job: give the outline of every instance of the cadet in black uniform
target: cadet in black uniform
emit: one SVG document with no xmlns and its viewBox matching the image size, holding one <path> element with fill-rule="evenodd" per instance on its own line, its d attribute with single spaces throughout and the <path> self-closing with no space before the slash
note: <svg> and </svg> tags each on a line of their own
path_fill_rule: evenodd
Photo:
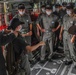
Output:
<svg viewBox="0 0 76 75">
<path fill-rule="evenodd" d="M 16 31 L 16 34 L 18 34 L 18 37 L 14 39 L 12 43 L 13 43 L 13 48 L 15 52 L 16 56 L 15 54 L 16 58 L 16 60 L 19 59 L 20 56 L 20 61 L 21 59 L 20 64 L 19 74 L 17 75 L 21 74 L 19 75 L 30 75 L 30 71 L 31 73 L 30 69 L 30 65 L 28 60 L 28 56 L 27 52 L 30 51 L 31 52 L 35 50 L 40 46 L 45 45 L 45 43 L 43 42 L 41 42 L 34 46 L 30 46 L 30 45 L 26 43 L 22 36 L 23 36 L 23 34 L 19 34 L 19 30 L 20 31 L 22 27 L 19 23 L 19 19 L 17 18 L 15 18 L 11 21 L 10 28 Z"/>
</svg>

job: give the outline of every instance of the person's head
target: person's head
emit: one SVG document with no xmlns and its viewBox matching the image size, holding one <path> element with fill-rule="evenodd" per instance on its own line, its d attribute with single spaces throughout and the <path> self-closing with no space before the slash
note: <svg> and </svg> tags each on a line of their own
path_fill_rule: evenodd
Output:
<svg viewBox="0 0 76 75">
<path fill-rule="evenodd" d="M 56 11 L 59 12 L 60 10 L 60 6 L 61 6 L 58 2 L 55 6 Z"/>
<path fill-rule="evenodd" d="M 24 15 L 25 11 L 25 5 L 23 4 L 19 4 L 18 7 L 18 11 L 20 15 Z"/>
<path fill-rule="evenodd" d="M 22 28 L 22 24 L 24 24 L 24 22 L 22 22 L 17 18 L 13 18 L 10 23 L 10 27 L 9 25 L 8 29 L 12 29 L 14 31 L 20 31 Z"/>
<path fill-rule="evenodd" d="M 66 1 L 65 3 L 64 1 L 62 4 L 62 9 L 65 10 L 67 5 Z"/>
<path fill-rule="evenodd" d="M 52 13 L 52 6 L 48 5 L 46 5 L 45 11 L 46 9 L 46 14 L 49 15 Z"/>
<path fill-rule="evenodd" d="M 73 6 L 69 4 L 68 4 L 66 8 L 67 8 L 66 11 L 69 16 L 73 14 Z"/>
<path fill-rule="evenodd" d="M 42 5 L 41 8 L 42 13 L 45 13 L 45 5 Z"/>
</svg>

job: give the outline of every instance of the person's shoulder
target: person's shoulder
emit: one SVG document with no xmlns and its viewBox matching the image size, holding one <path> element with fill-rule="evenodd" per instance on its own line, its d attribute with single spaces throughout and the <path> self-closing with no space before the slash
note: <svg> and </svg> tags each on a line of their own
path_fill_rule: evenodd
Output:
<svg viewBox="0 0 76 75">
<path fill-rule="evenodd" d="M 12 18 L 18 18 L 19 14 L 17 14 Z"/>
</svg>

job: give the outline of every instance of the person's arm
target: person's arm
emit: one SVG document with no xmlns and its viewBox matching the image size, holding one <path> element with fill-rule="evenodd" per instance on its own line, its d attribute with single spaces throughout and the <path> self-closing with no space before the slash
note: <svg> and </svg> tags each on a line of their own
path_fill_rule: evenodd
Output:
<svg viewBox="0 0 76 75">
<path fill-rule="evenodd" d="M 39 15 L 36 21 L 37 28 L 41 31 L 42 28 L 41 27 L 39 23 L 40 23 L 41 19 L 41 15 Z"/>
<path fill-rule="evenodd" d="M 23 37 L 29 36 L 29 33 L 25 33 L 27 34 L 21 34 L 22 38 Z"/>
<path fill-rule="evenodd" d="M 37 35 L 40 36 L 39 28 L 37 26 Z"/>
<path fill-rule="evenodd" d="M 63 30 L 65 28 L 61 27 L 59 38 L 61 40 L 62 40 L 62 36 Z"/>
<path fill-rule="evenodd" d="M 41 24 L 39 24 L 42 18 L 42 15 L 38 15 L 40 16 L 37 18 L 36 24 L 38 28 L 41 32 L 42 32 L 46 31 L 39 25 Z"/>
<path fill-rule="evenodd" d="M 29 34 L 31 37 L 32 33 L 32 22 L 30 25 L 30 30 Z"/>
<path fill-rule="evenodd" d="M 32 24 L 30 24 L 30 31 L 32 31 Z"/>
<path fill-rule="evenodd" d="M 40 25 L 38 23 L 37 25 L 38 28 L 41 32 L 42 29 Z"/>
<path fill-rule="evenodd" d="M 76 38 L 76 35 L 73 35 L 72 40 L 71 38 L 71 43 L 75 43 L 74 42 Z"/>
<path fill-rule="evenodd" d="M 56 31 L 62 26 L 58 25 L 56 29 Z"/>
<path fill-rule="evenodd" d="M 41 28 L 41 27 L 38 23 L 37 25 L 38 29 L 42 32 L 45 32 L 45 29 Z"/>
<path fill-rule="evenodd" d="M 42 41 L 36 45 L 32 46 L 26 46 L 26 50 L 30 51 L 34 51 L 35 50 L 39 47 L 44 45 L 46 44 Z"/>
<path fill-rule="evenodd" d="M 28 20 L 29 28 L 29 32 L 25 35 L 27 36 L 31 36 L 32 34 L 32 22 L 30 16 L 28 14 Z"/>
<path fill-rule="evenodd" d="M 57 31 L 61 26 L 60 27 L 61 23 L 60 19 L 56 16 L 55 15 L 56 19 L 55 17 L 55 22 L 58 22 L 59 24 L 56 28 L 52 29 L 53 32 Z"/>
<path fill-rule="evenodd" d="M 59 24 L 56 28 L 52 29 L 53 32 L 57 31 L 61 26 Z"/>
</svg>

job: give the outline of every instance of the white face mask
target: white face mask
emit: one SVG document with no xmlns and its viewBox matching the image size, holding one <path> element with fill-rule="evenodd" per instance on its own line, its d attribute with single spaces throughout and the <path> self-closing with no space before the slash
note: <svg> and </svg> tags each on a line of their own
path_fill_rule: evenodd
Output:
<svg viewBox="0 0 76 75">
<path fill-rule="evenodd" d="M 69 10 L 66 11 L 68 15 L 71 15 L 71 11 Z"/>
<path fill-rule="evenodd" d="M 45 9 L 43 8 L 42 7 L 42 12 L 45 13 Z"/>
<path fill-rule="evenodd" d="M 19 11 L 19 14 L 22 15 L 26 12 L 25 11 L 21 12 L 23 11 Z"/>
<path fill-rule="evenodd" d="M 46 14 L 49 15 L 53 12 L 50 11 L 46 11 Z"/>
</svg>

